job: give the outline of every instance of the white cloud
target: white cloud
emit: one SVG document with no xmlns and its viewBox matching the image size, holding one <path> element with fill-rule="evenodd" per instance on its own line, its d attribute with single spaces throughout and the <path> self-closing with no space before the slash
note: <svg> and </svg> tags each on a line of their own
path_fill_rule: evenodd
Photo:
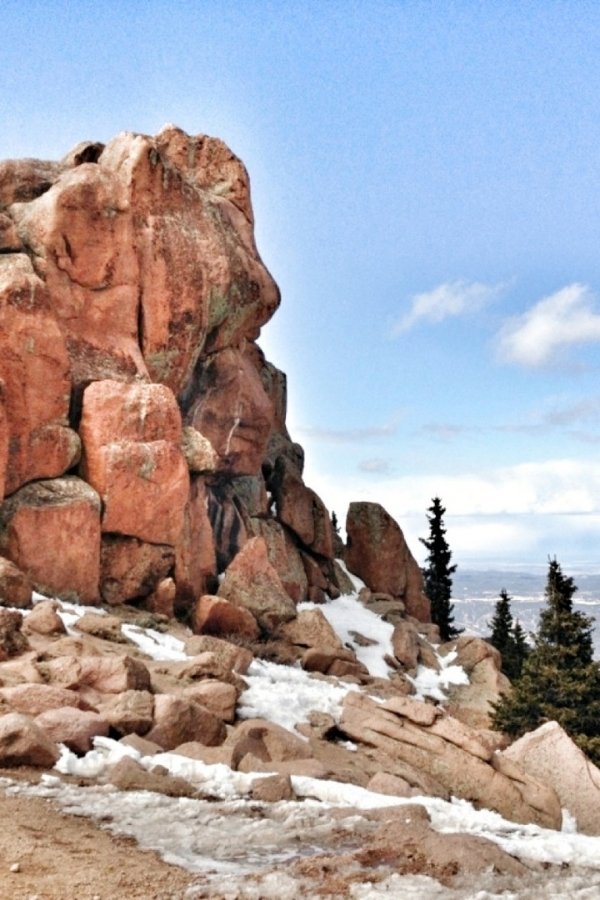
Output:
<svg viewBox="0 0 600 900">
<path fill-rule="evenodd" d="M 420 320 L 425 320 L 431 323 L 437 323 L 449 317 L 468 314 L 478 310 L 488 302 L 502 289 L 502 285 L 493 286 L 477 282 L 471 282 L 464 280 L 443 283 L 431 291 L 414 295 L 410 299 L 411 306 L 410 311 L 395 323 L 392 329 L 392 336 L 396 336 L 409 330 Z"/>
<path fill-rule="evenodd" d="M 567 564 L 569 557 L 596 559 L 600 535 L 600 460 L 558 459 L 491 469 L 477 473 L 416 475 L 374 480 L 359 473 L 346 477 L 339 473 L 325 474 L 307 467 L 306 480 L 321 496 L 328 508 L 334 508 L 343 527 L 349 502 L 363 500 L 381 503 L 401 525 L 413 554 L 422 560 L 423 554 L 418 538 L 427 534 L 426 512 L 433 496 L 440 496 L 447 510 L 446 521 L 449 543 L 458 562 L 544 562 L 549 554 L 555 554 Z"/>
<path fill-rule="evenodd" d="M 594 297 L 586 285 L 574 283 L 541 300 L 522 315 L 508 320 L 499 335 L 497 343 L 499 356 L 502 360 L 530 367 L 542 366 L 554 361 L 560 350 L 573 345 L 600 341 L 600 315 L 594 309 Z"/>
</svg>

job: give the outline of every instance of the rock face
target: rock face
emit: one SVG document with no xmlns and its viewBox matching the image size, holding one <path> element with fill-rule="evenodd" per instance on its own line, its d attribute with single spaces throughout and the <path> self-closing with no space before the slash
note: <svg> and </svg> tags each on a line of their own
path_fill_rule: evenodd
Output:
<svg viewBox="0 0 600 900">
<path fill-rule="evenodd" d="M 341 571 L 334 566 L 334 537 L 328 509 L 303 480 L 303 452 L 286 431 L 286 376 L 267 361 L 255 340 L 280 303 L 279 291 L 256 250 L 248 174 L 240 161 L 218 138 L 188 135 L 171 124 L 154 136 L 123 132 L 107 144 L 83 142 L 58 162 L 30 160 L 0 162 L 0 561 L 0 599 L 27 606 L 29 585 L 37 591 L 85 603 L 138 604 L 152 611 L 193 619 L 195 630 L 220 633 L 228 606 L 199 600 L 215 595 L 247 611 L 264 631 L 294 617 L 296 604 L 339 596 Z M 381 508 L 358 504 L 350 518 L 350 565 L 372 588 L 404 601 L 407 613 L 427 621 L 428 609 L 418 570 L 397 525 Z M 217 580 L 249 543 L 252 565 L 240 560 L 219 589 Z M 246 634 L 255 630 L 246 615 Z M 267 545 L 258 554 L 255 540 Z"/>
</svg>

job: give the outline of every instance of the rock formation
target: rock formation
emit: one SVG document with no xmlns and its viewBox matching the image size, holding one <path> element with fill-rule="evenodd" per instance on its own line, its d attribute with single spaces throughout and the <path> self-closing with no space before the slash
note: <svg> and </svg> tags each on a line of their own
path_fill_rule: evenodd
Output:
<svg viewBox="0 0 600 900">
<path fill-rule="evenodd" d="M 261 629 L 294 615 L 295 603 L 338 595 L 330 516 L 321 499 L 302 481 L 303 452 L 286 431 L 286 376 L 266 360 L 255 339 L 279 305 L 279 291 L 256 251 L 248 175 L 242 164 L 219 139 L 188 135 L 171 125 L 153 137 L 125 132 L 106 144 L 82 142 L 60 162 L 29 160 L 0 162 L 0 502 L 0 592 L 20 578 L 20 598 L 30 589 L 87 604 L 145 604 L 149 609 L 175 610 L 200 628 L 232 627 L 233 617 L 204 598 L 217 593 L 217 579 L 247 543 L 251 545 L 218 590 L 219 597 L 244 608 L 247 634 L 253 631 L 251 615 Z M 429 616 L 417 568 L 396 524 L 387 516 L 385 534 L 378 528 L 384 512 L 359 503 L 365 517 L 351 528 L 351 566 L 373 589 L 404 597 L 409 613 L 427 622 Z M 369 560 L 383 553 L 395 583 L 384 586 Z M 259 603 L 258 581 L 268 592 Z"/>
<path fill-rule="evenodd" d="M 279 292 L 255 248 L 248 176 L 242 164 L 221 141 L 166 126 L 156 137 L 125 133 L 106 144 L 81 143 L 58 164 L 34 160 L 0 162 L 0 765 L 54 766 L 61 743 L 80 755 L 109 733 L 145 757 L 164 750 L 245 772 L 270 773 L 256 782 L 250 795 L 263 801 L 293 797 L 289 776 L 334 778 L 387 794 L 463 797 L 518 821 L 558 827 L 561 809 L 554 789 L 537 781 L 534 768 L 496 752 L 503 741 L 487 732 L 489 704 L 505 689 L 498 654 L 482 641 L 464 637 L 446 647 L 473 677 L 451 695 L 449 711 L 411 697 L 417 666 L 440 667 L 439 631 L 432 625 L 420 571 L 396 522 L 376 503 L 350 504 L 344 564 L 365 583 L 359 601 L 389 629 L 388 678 L 372 676 L 356 649 L 375 643 L 355 630 L 342 639 L 316 604 L 354 592 L 347 571 L 333 557 L 340 544 L 323 501 L 303 481 L 304 454 L 286 430 L 286 376 L 267 361 L 255 340 L 279 304 Z M 240 720 L 239 702 L 254 655 L 299 665 L 320 683 L 348 682 L 339 720 L 317 709 L 294 733 L 261 717 Z M 119 789 L 146 786 L 179 796 L 187 784 L 125 761 L 111 777 Z M 177 636 L 175 656 L 152 659 L 135 640 L 168 628 Z M 71 615 L 55 598 L 92 608 Z"/>
</svg>

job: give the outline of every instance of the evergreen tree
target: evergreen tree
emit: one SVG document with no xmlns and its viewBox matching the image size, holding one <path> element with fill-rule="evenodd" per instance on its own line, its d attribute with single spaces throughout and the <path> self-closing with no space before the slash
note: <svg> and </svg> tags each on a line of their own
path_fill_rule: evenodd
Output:
<svg viewBox="0 0 600 900">
<path fill-rule="evenodd" d="M 513 736 L 518 736 L 537 727 L 545 721 L 555 720 L 569 733 L 572 738 L 596 763 L 600 763 L 600 664 L 593 661 L 592 619 L 573 609 L 572 598 L 577 589 L 572 578 L 565 576 L 556 560 L 550 560 L 545 594 L 546 605 L 541 614 L 534 645 L 523 665 L 521 676 L 513 686 L 511 693 L 501 698 L 496 705 L 494 715 L 495 727 Z"/>
<path fill-rule="evenodd" d="M 523 664 L 528 652 L 528 647 L 524 633 L 519 623 L 514 623 L 510 605 L 511 599 L 506 590 L 502 589 L 499 599 L 496 604 L 494 616 L 490 624 L 492 631 L 490 643 L 500 651 L 502 658 L 502 671 L 512 681 L 520 676 Z"/>
<path fill-rule="evenodd" d="M 502 589 L 500 593 L 500 598 L 496 604 L 494 616 L 490 624 L 492 631 L 490 642 L 502 653 L 505 651 L 511 640 L 513 625 L 513 619 L 510 606 L 510 598 L 506 590 Z"/>
<path fill-rule="evenodd" d="M 452 555 L 445 537 L 446 531 L 442 520 L 446 510 L 442 505 L 440 499 L 436 497 L 432 501 L 432 505 L 428 510 L 428 518 L 430 530 L 429 538 L 419 538 L 429 552 L 423 570 L 424 590 L 431 603 L 431 613 L 432 621 L 439 626 L 441 636 L 444 641 L 449 640 L 460 634 L 461 630 L 454 627 L 453 605 L 451 601 L 452 591 L 452 576 L 457 566 L 449 564 Z"/>
<path fill-rule="evenodd" d="M 526 636 L 518 620 L 516 620 L 512 629 L 512 647 L 510 652 L 512 656 L 511 671 L 508 676 L 512 680 L 520 677 L 524 663 L 528 656 L 531 648 L 527 642 Z"/>
</svg>

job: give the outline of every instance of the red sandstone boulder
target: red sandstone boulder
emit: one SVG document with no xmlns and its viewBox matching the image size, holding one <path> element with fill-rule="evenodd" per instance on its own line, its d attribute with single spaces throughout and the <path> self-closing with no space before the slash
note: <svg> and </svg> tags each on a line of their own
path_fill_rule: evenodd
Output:
<svg viewBox="0 0 600 900">
<path fill-rule="evenodd" d="M 60 755 L 57 745 L 48 736 L 30 717 L 19 713 L 10 713 L 0 717 L 0 766 L 37 766 L 47 768 L 53 767 Z"/>
<path fill-rule="evenodd" d="M 561 820 L 560 804 L 554 791 L 513 764 L 493 752 L 493 748 L 480 733 L 448 716 L 435 716 L 430 724 L 417 724 L 414 720 L 413 705 L 406 702 L 408 698 L 395 698 L 380 705 L 362 694 L 351 692 L 345 698 L 339 727 L 352 739 L 374 748 L 385 756 L 401 762 L 406 766 L 404 777 L 412 784 L 418 780 L 410 775 L 411 768 L 436 780 L 446 792 L 497 812 L 512 821 L 531 822 L 550 828 L 559 828 Z"/>
<path fill-rule="evenodd" d="M 188 384 L 201 347 L 208 353 L 239 343 L 242 338 L 256 339 L 261 326 L 271 317 L 279 302 L 279 292 L 257 254 L 253 237 L 247 176 L 242 165 L 220 141 L 203 136 L 191 137 L 170 125 L 154 138 L 122 133 L 107 145 L 99 160 L 100 168 L 118 179 L 124 187 L 132 213 L 133 240 L 139 268 L 139 282 L 143 314 L 142 335 L 143 354 L 153 379 L 167 384 L 178 394 Z"/>
<path fill-rule="evenodd" d="M 229 723 L 234 722 L 238 692 L 234 685 L 216 680 L 208 679 L 196 684 L 192 685 L 184 689 L 183 695 L 204 707 L 224 722 Z"/>
<path fill-rule="evenodd" d="M 362 579 L 373 592 L 382 592 L 403 599 L 407 613 L 423 621 L 430 621 L 429 603 L 422 591 L 422 581 L 419 568 L 408 547 L 400 528 L 393 518 L 378 503 L 356 502 L 350 504 L 346 521 L 347 541 L 345 561 L 349 570 Z"/>
<path fill-rule="evenodd" d="M 154 591 L 146 597 L 143 604 L 145 609 L 152 613 L 164 616 L 171 619 L 175 617 L 175 604 L 177 591 L 175 582 L 173 578 L 169 577 L 161 580 L 157 585 Z"/>
<path fill-rule="evenodd" d="M 259 634 L 259 628 L 255 618 L 249 610 L 218 596 L 204 595 L 195 602 L 192 610 L 190 622 L 193 631 L 197 634 L 206 634 L 218 636 L 234 635 L 235 634 L 242 635 L 252 640 L 257 638 Z"/>
<path fill-rule="evenodd" d="M 114 606 L 128 603 L 132 600 L 148 596 L 173 568 L 176 554 L 171 546 L 164 544 L 151 544 L 136 538 L 106 534 L 102 536 L 101 553 L 100 593 L 104 602 Z"/>
<path fill-rule="evenodd" d="M 331 652 L 334 656 L 339 651 L 343 649 L 342 643 L 320 609 L 312 609 L 300 611 L 295 619 L 282 625 L 279 629 L 279 635 L 294 645 L 310 648 L 317 648 Z"/>
<path fill-rule="evenodd" d="M 257 718 L 247 720 L 237 725 L 227 738 L 226 744 L 233 749 L 232 768 L 238 769 L 244 757 L 251 754 L 264 762 L 277 761 L 284 761 L 308 758 L 312 756 L 309 742 L 280 726 L 267 720 Z"/>
<path fill-rule="evenodd" d="M 92 742 L 94 737 L 98 736 L 107 737 L 109 732 L 109 723 L 101 716 L 96 713 L 69 706 L 67 707 L 49 709 L 36 717 L 35 723 L 52 741 L 64 744 L 75 752 L 84 754 L 92 749 Z"/>
<path fill-rule="evenodd" d="M 120 735 L 134 734 L 145 735 L 152 726 L 154 713 L 154 697 L 148 690 L 126 690 L 120 693 L 112 695 L 99 705 L 99 711 L 104 719 L 109 723 L 110 727 L 116 730 Z"/>
<path fill-rule="evenodd" d="M 47 191 L 63 171 L 64 165 L 58 162 L 33 159 L 23 159 L 21 160 L 8 160 L 0 162 L 0 208 L 5 208 L 16 202 L 29 202 Z"/>
<path fill-rule="evenodd" d="M 32 594 L 32 587 L 31 582 L 25 573 L 16 566 L 10 560 L 0 557 L 0 604 L 6 605 L 19 608 L 26 608 L 31 606 Z"/>
<path fill-rule="evenodd" d="M 211 635 L 201 635 L 188 638 L 185 644 L 185 650 L 188 655 L 193 657 L 205 653 L 210 653 L 217 661 L 223 672 L 237 673 L 243 675 L 247 670 L 253 659 L 253 654 L 249 649 Z"/>
<path fill-rule="evenodd" d="M 4 700 L 17 712 L 32 716 L 36 716 L 51 709 L 62 708 L 70 706 L 80 707 L 80 698 L 76 692 L 56 686 L 45 684 L 30 683 L 0 688 L 0 699 Z"/>
<path fill-rule="evenodd" d="M 273 803 L 283 801 L 289 801 L 295 799 L 295 795 L 291 784 L 290 775 L 275 774 L 270 776 L 254 779 L 251 786 L 250 793 L 251 800 L 262 802 Z"/>
<path fill-rule="evenodd" d="M 156 742 L 167 751 L 172 750 L 180 744 L 190 741 L 197 741 L 212 747 L 223 743 L 226 736 L 226 731 L 222 720 L 199 704 L 188 698 L 166 694 L 160 694 L 155 697 L 154 710 L 154 725 L 146 735 L 147 739 Z"/>
<path fill-rule="evenodd" d="M 412 670 L 416 669 L 418 661 L 419 651 L 419 637 L 416 627 L 410 621 L 404 620 L 397 623 L 392 634 L 392 644 L 395 658 L 400 662 L 405 669 Z"/>
<path fill-rule="evenodd" d="M 34 251 L 37 271 L 44 279 L 51 296 L 54 315 L 67 341 L 74 385 L 81 386 L 92 380 L 113 377 L 131 379 L 137 374 L 148 375 L 138 344 L 138 263 L 133 245 L 131 210 L 126 192 L 119 178 L 95 164 L 87 163 L 64 172 L 49 190 L 29 202 L 12 206 L 10 212 L 26 242 Z"/>
<path fill-rule="evenodd" d="M 246 348 L 230 348 L 210 357 L 207 361 L 198 380 L 196 398 L 188 414 L 192 425 L 208 438 L 219 458 L 219 470 L 230 475 L 253 475 L 259 472 L 264 458 L 273 419 L 273 410 L 269 399 L 265 393 L 260 377 Z"/>
<path fill-rule="evenodd" d="M 285 590 L 277 573 L 268 560 L 266 544 L 262 538 L 252 538 L 243 547 L 228 568 L 218 591 L 218 596 L 223 597 L 231 602 L 249 610 L 263 628 L 271 630 L 280 623 L 293 619 L 296 614 L 295 605 Z"/>
<path fill-rule="evenodd" d="M 94 656 L 86 655 L 78 657 L 72 656 L 59 656 L 44 663 L 44 669 L 48 682 L 75 690 L 88 687 L 100 693 L 117 694 L 130 690 L 146 691 L 150 689 L 150 674 L 144 663 L 129 656 Z"/>
<path fill-rule="evenodd" d="M 0 508 L 0 551 L 26 573 L 38 591 L 85 604 L 97 602 L 100 561 L 100 499 L 92 487 L 76 477 L 69 476 L 51 480 L 36 482 L 22 488 L 5 501 Z"/>
</svg>

